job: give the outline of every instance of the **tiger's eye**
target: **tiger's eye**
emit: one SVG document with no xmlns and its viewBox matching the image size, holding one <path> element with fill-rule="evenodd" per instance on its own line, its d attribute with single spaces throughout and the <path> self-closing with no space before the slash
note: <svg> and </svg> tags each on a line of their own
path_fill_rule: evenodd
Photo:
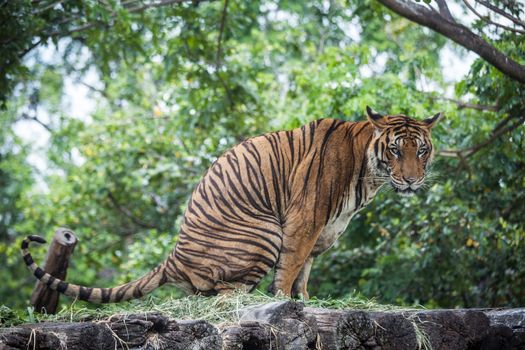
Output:
<svg viewBox="0 0 525 350">
<path fill-rule="evenodd" d="M 392 154 L 396 156 L 399 156 L 400 153 L 397 147 L 393 146 L 392 145 L 389 149 Z"/>
<path fill-rule="evenodd" d="M 421 156 L 425 154 L 428 150 L 428 148 L 426 147 L 423 147 L 419 148 L 419 149 L 417 153 L 418 153 L 418 156 Z"/>
</svg>

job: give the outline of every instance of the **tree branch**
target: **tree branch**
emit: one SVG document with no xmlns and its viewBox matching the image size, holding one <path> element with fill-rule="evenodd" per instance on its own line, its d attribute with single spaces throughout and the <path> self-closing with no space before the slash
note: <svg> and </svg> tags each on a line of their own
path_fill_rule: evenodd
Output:
<svg viewBox="0 0 525 350">
<path fill-rule="evenodd" d="M 455 149 L 443 150 L 439 152 L 439 155 L 447 157 L 451 157 L 464 158 L 468 157 L 476 153 L 482 149 L 496 140 L 503 135 L 512 131 L 523 125 L 525 121 L 525 115 L 521 115 L 516 122 L 506 127 L 502 127 L 508 123 L 515 118 L 505 118 L 503 126 L 501 122 L 496 126 L 489 138 L 482 142 L 470 147 L 462 149 Z"/>
<path fill-rule="evenodd" d="M 224 0 L 224 4 L 221 17 L 219 32 L 217 47 L 216 60 L 216 68 L 218 71 L 221 65 L 221 44 L 226 21 L 227 13 L 228 0 Z"/>
<path fill-rule="evenodd" d="M 29 47 L 20 52 L 17 57 L 19 62 L 25 55 L 26 55 L 36 47 L 41 44 L 43 40 L 41 39 L 40 39 Z M 15 60 L 6 65 L 6 67 L 1 67 L 0 72 L 2 72 L 6 69 L 4 68 L 8 67 L 15 62 L 17 61 Z"/>
<path fill-rule="evenodd" d="M 476 0 L 476 2 L 495 12 L 504 17 L 510 20 L 516 24 L 521 26 L 525 28 L 525 22 L 522 21 L 518 18 L 511 15 L 503 10 L 492 4 L 486 1 L 480 0 Z"/>
<path fill-rule="evenodd" d="M 451 98 L 444 97 L 438 96 L 433 96 L 429 95 L 428 98 L 432 100 L 441 100 L 451 102 L 457 105 L 458 109 L 472 109 L 482 111 L 499 111 L 501 107 L 497 104 L 493 105 L 483 105 L 467 102 L 464 101 Z"/>
<path fill-rule="evenodd" d="M 455 23 L 455 21 L 447 5 L 445 0 L 436 0 L 437 3 L 439 8 L 439 11 L 441 15 L 442 16 L 451 22 Z"/>
<path fill-rule="evenodd" d="M 525 66 L 521 65 L 507 56 L 463 25 L 458 23 L 451 22 L 442 16 L 423 6 L 407 2 L 404 0 L 377 0 L 382 4 L 396 13 L 412 21 L 429 28 L 443 35 L 469 50 L 474 52 L 490 64 L 507 76 L 521 83 L 525 84 Z"/>
<path fill-rule="evenodd" d="M 228 0 L 224 0 L 224 4 L 221 17 L 218 40 L 216 56 L 216 75 L 220 83 L 223 87 L 225 91 L 226 97 L 228 101 L 228 105 L 230 109 L 233 109 L 233 99 L 229 87 L 220 74 L 221 58 L 221 46 L 223 34 L 225 28 L 225 24 L 227 15 Z"/>
<path fill-rule="evenodd" d="M 93 92 L 99 93 L 99 94 L 108 99 L 110 98 L 105 90 L 97 88 L 81 80 L 77 80 L 76 82 L 84 86 Z"/>
<path fill-rule="evenodd" d="M 525 34 L 525 30 L 517 29 L 492 21 L 489 16 L 484 16 L 479 13 L 467 0 L 463 0 L 463 1 L 467 7 L 472 12 L 482 20 L 487 23 L 503 29 L 522 34 Z"/>
<path fill-rule="evenodd" d="M 43 122 L 36 116 L 31 116 L 26 113 L 21 114 L 21 118 L 18 118 L 17 121 L 22 120 L 26 120 L 33 121 L 37 123 L 47 130 L 49 133 L 53 133 L 53 131 L 47 124 Z"/>
</svg>

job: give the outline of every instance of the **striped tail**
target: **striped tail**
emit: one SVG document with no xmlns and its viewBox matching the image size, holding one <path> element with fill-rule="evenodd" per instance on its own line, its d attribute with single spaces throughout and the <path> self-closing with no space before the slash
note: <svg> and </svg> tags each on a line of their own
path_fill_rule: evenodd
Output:
<svg viewBox="0 0 525 350">
<path fill-rule="evenodd" d="M 41 269 L 34 261 L 28 249 L 30 242 L 36 242 L 42 244 L 47 243 L 42 237 L 34 235 L 30 235 L 23 240 L 21 245 L 22 255 L 25 262 L 28 267 L 33 273 L 35 277 L 52 289 L 73 298 L 95 303 L 110 303 L 123 301 L 141 297 L 159 287 L 167 282 L 165 267 L 165 263 L 163 263 L 141 278 L 125 284 L 111 288 L 92 288 L 68 283 L 52 276 Z"/>
</svg>

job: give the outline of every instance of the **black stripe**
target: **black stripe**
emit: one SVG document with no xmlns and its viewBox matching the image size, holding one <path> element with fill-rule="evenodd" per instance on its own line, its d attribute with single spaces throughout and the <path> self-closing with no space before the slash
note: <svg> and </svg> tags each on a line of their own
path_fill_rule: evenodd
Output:
<svg viewBox="0 0 525 350">
<path fill-rule="evenodd" d="M 32 265 L 34 261 L 33 260 L 31 255 L 29 254 L 28 254 L 23 257 L 23 258 L 27 266 L 28 266 Z"/>
<path fill-rule="evenodd" d="M 27 237 L 30 241 L 32 241 L 43 244 L 46 243 L 45 239 L 39 236 L 33 235 L 31 235 Z"/>
<path fill-rule="evenodd" d="M 57 278 L 55 278 L 52 276 L 50 276 L 46 284 L 47 286 L 51 286 L 56 279 Z"/>
<path fill-rule="evenodd" d="M 315 129 L 315 122 L 311 122 L 309 126 L 310 127 L 309 132 L 310 132 L 309 137 L 309 141 L 310 141 L 307 153 L 309 153 L 312 147 L 314 139 Z M 320 123 L 320 120 L 319 121 Z"/>
<path fill-rule="evenodd" d="M 132 294 L 134 298 L 139 298 L 143 296 L 144 295 L 140 287 L 138 286 L 133 289 L 133 293 Z"/>
<path fill-rule="evenodd" d="M 127 291 L 132 287 L 133 287 L 133 283 L 128 283 L 124 285 L 117 289 L 117 292 L 114 298 L 115 301 L 118 302 L 122 300 L 126 295 Z"/>
<path fill-rule="evenodd" d="M 361 194 L 363 183 L 363 177 L 364 177 L 367 165 L 366 166 L 368 157 L 365 155 L 362 160 L 361 165 L 358 181 L 357 182 L 354 190 L 355 196 L 355 210 L 358 210 L 360 207 L 362 199 L 362 192 Z M 372 136 L 371 134 L 370 136 L 366 143 L 367 148 L 369 144 Z"/>
<path fill-rule="evenodd" d="M 326 226 L 330 220 L 331 216 L 333 198 L 333 182 L 330 182 L 330 186 L 328 203 L 328 207 L 326 212 L 325 225 Z"/>
<path fill-rule="evenodd" d="M 302 157 L 302 155 L 304 155 L 306 151 L 306 147 L 305 143 L 306 139 L 306 126 L 302 126 L 301 129 L 301 138 L 303 142 L 302 143 L 303 147 L 302 148 L 302 153 L 300 149 L 300 151 L 298 157 L 300 160 Z M 300 143 L 301 145 L 301 142 Z"/>
<path fill-rule="evenodd" d="M 80 286 L 79 289 L 79 293 L 78 297 L 80 300 L 89 301 L 93 288 L 89 288 L 82 286 Z"/>
<path fill-rule="evenodd" d="M 111 300 L 110 299 L 112 292 L 112 288 L 101 288 L 101 299 L 102 303 L 107 303 Z"/>
<path fill-rule="evenodd" d="M 41 279 L 45 274 L 45 272 L 39 267 L 38 266 L 34 272 L 34 276 L 39 279 Z"/>
<path fill-rule="evenodd" d="M 291 162 L 294 163 L 294 147 L 293 132 L 291 131 L 287 131 L 286 134 L 288 141 L 288 143 L 290 151 L 291 158 Z"/>
<path fill-rule="evenodd" d="M 269 162 L 271 173 L 271 180 L 273 187 L 274 194 L 275 196 L 276 212 L 275 214 L 279 221 L 279 223 L 283 223 L 282 213 L 283 213 L 280 193 L 281 193 L 279 186 L 279 178 L 277 169 L 276 165 L 278 166 L 279 165 L 274 163 L 272 159 L 270 157 Z"/>
<path fill-rule="evenodd" d="M 63 281 L 60 281 L 60 282 L 57 286 L 56 290 L 61 293 L 65 293 L 65 291 L 66 291 L 68 287 L 68 283 Z"/>
<path fill-rule="evenodd" d="M 306 192 L 308 187 L 309 180 L 311 173 L 312 167 L 316 159 L 316 157 L 317 149 L 313 152 L 312 158 L 308 166 L 307 171 L 304 177 L 303 186 L 302 193 L 303 191 L 303 197 L 306 196 Z"/>
</svg>

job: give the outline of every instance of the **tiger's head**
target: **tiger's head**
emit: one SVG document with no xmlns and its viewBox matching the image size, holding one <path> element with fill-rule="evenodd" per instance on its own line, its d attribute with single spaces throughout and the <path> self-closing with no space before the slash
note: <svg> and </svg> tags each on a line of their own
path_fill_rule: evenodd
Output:
<svg viewBox="0 0 525 350">
<path fill-rule="evenodd" d="M 434 155 L 434 150 L 431 139 L 431 128 L 443 117 L 443 113 L 438 113 L 427 119 L 421 121 L 410 118 L 404 115 L 382 115 L 366 106 L 368 119 L 375 128 L 374 134 L 368 150 L 370 164 L 375 176 L 390 183 L 397 193 L 406 196 L 412 195 L 424 182 L 426 173 Z"/>
</svg>

